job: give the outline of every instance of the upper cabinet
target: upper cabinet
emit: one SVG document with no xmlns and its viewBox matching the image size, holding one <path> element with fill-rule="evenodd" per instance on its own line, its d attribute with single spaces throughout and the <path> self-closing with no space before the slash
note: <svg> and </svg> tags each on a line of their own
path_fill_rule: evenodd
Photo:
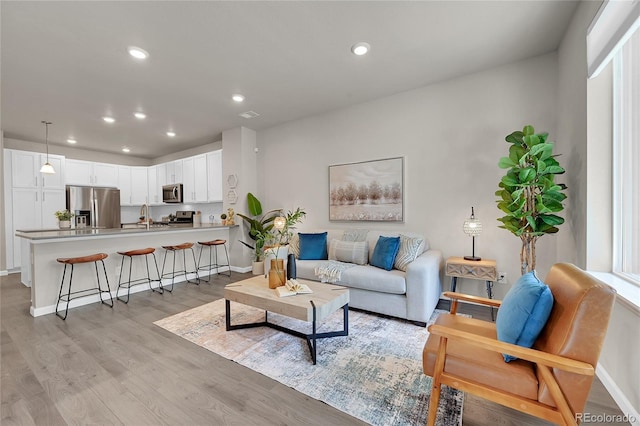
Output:
<svg viewBox="0 0 640 426">
<path fill-rule="evenodd" d="M 114 164 L 100 163 L 78 160 L 67 159 L 65 164 L 66 168 L 66 184 L 74 185 L 114 187 L 118 187 L 118 166 Z"/>
<path fill-rule="evenodd" d="M 207 202 L 223 202 L 222 169 L 222 150 L 214 151 L 206 154 L 207 168 Z"/>
<path fill-rule="evenodd" d="M 121 206 L 140 206 L 148 202 L 148 167 L 140 166 L 118 166 L 118 187 L 120 190 L 120 200 Z"/>
<path fill-rule="evenodd" d="M 46 174 L 40 173 L 40 168 L 47 160 L 47 156 L 43 154 L 25 151 L 11 150 L 12 172 L 12 177 L 11 181 L 14 188 L 29 188 L 64 189 L 65 164 L 65 160 L 63 156 L 55 155 L 49 155 L 48 160 L 51 164 L 56 172 L 55 174 Z"/>
<path fill-rule="evenodd" d="M 162 205 L 162 192 L 161 185 L 158 181 L 158 170 L 159 166 L 151 166 L 147 168 L 148 201 L 148 205 Z"/>
<path fill-rule="evenodd" d="M 182 165 L 184 203 L 190 202 L 194 203 L 203 202 L 207 202 L 208 181 L 207 174 L 208 174 L 207 167 L 208 167 L 206 155 L 205 154 L 184 159 Z"/>
<path fill-rule="evenodd" d="M 165 162 L 166 169 L 165 180 L 162 185 L 170 184 L 183 183 L 183 160 L 178 160 L 166 163 Z"/>
</svg>

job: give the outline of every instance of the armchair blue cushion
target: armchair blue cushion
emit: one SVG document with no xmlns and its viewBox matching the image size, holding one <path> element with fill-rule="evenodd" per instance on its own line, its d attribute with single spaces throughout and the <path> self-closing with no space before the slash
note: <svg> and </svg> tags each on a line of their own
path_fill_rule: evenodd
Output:
<svg viewBox="0 0 640 426">
<path fill-rule="evenodd" d="M 553 304 L 553 296 L 548 286 L 538 279 L 533 271 L 522 276 L 506 294 L 498 311 L 496 322 L 497 336 L 499 340 L 521 346 L 531 348 L 548 320 Z M 504 360 L 508 362 L 518 358 L 503 353 Z"/>
</svg>

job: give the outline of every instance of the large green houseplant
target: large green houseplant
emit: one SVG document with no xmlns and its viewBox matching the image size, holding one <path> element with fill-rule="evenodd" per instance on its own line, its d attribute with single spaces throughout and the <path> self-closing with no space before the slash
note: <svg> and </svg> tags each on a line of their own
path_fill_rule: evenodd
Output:
<svg viewBox="0 0 640 426">
<path fill-rule="evenodd" d="M 502 157 L 499 161 L 499 168 L 508 170 L 499 182 L 500 189 L 494 194 L 499 197 L 497 207 L 507 215 L 497 219 L 503 224 L 499 227 L 506 229 L 522 240 L 522 246 L 520 256 L 522 275 L 536 268 L 535 244 L 541 236 L 558 232 L 558 226 L 564 223 L 564 219 L 556 214 L 564 210 L 563 201 L 567 198 L 563 191 L 567 189 L 565 184 L 555 182 L 555 176 L 565 173 L 553 154 L 553 143 L 547 141 L 548 133 L 535 133 L 533 126 L 527 125 L 520 131 L 516 131 L 506 136 L 505 140 L 510 144 L 508 157 Z"/>
<path fill-rule="evenodd" d="M 247 202 L 249 213 L 248 215 L 237 213 L 246 222 L 249 227 L 249 236 L 254 242 L 253 244 L 244 241 L 240 241 L 241 243 L 254 251 L 254 262 L 262 261 L 265 242 L 269 238 L 270 232 L 273 228 L 273 222 L 282 210 L 280 209 L 271 210 L 263 214 L 261 202 L 251 193 L 247 193 Z"/>
</svg>

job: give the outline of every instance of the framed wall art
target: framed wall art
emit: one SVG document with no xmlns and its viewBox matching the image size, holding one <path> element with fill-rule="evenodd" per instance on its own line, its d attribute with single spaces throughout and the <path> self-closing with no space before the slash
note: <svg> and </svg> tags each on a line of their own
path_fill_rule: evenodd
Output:
<svg viewBox="0 0 640 426">
<path fill-rule="evenodd" d="M 404 222 L 404 157 L 393 158 L 329 166 L 329 220 L 334 221 L 377 221 Z"/>
</svg>

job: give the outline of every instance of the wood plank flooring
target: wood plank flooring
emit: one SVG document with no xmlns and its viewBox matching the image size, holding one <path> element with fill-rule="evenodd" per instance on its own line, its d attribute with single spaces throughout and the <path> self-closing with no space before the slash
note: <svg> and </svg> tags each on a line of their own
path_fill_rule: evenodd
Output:
<svg viewBox="0 0 640 426">
<path fill-rule="evenodd" d="M 221 357 L 153 325 L 154 321 L 221 298 L 224 285 L 252 275 L 233 273 L 231 278 L 222 276 L 212 277 L 211 284 L 177 284 L 174 292 L 161 295 L 148 291 L 132 295 L 128 305 L 117 301 L 114 309 L 98 304 L 72 309 L 66 322 L 53 315 L 34 318 L 29 315 L 30 290 L 19 283 L 19 273 L 0 278 L 0 424 L 5 425 L 42 425 L 91 424 L 158 425 L 359 425 L 363 422 L 253 371 Z M 463 421 L 464 425 L 542 425 L 547 423 L 466 394 Z M 586 410 L 592 413 L 622 414 L 600 382 L 595 381 Z M 489 318 L 488 311 L 472 306 L 467 308 L 472 315 Z"/>
</svg>

